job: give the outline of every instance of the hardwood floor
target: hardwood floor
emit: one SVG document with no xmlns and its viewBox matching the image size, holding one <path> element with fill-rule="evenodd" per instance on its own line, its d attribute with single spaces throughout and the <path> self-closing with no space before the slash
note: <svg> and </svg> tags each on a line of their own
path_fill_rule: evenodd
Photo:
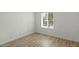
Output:
<svg viewBox="0 0 79 59">
<path fill-rule="evenodd" d="M 42 34 L 37 33 L 33 33 L 35 34 L 32 34 L 28 36 L 23 37 L 19 39 L 12 41 L 2 45 L 2 47 L 79 47 L 79 42 L 76 42 L 67 40 L 54 37 Z"/>
</svg>

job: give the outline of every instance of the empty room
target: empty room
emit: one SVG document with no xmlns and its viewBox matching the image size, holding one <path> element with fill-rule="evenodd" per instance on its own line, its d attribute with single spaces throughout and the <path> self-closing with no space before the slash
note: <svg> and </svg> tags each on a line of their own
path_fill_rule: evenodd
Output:
<svg viewBox="0 0 79 59">
<path fill-rule="evenodd" d="M 0 46 L 3 47 L 79 47 L 79 12 L 0 12 Z"/>
</svg>

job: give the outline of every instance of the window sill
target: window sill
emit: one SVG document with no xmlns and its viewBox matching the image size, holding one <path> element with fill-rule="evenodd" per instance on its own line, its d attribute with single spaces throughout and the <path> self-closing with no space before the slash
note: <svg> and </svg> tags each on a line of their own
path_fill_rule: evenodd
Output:
<svg viewBox="0 0 79 59">
<path fill-rule="evenodd" d="M 46 27 L 47 26 L 42 26 L 42 28 L 47 29 L 54 29 L 54 26 Z"/>
</svg>

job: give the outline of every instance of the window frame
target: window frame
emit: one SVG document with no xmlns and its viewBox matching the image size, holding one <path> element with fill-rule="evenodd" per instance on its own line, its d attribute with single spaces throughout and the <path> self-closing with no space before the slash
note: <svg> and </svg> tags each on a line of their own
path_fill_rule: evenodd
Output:
<svg viewBox="0 0 79 59">
<path fill-rule="evenodd" d="M 48 13 L 50 12 L 44 12 L 42 13 L 41 14 L 41 27 L 44 28 L 50 29 L 54 29 L 54 20 L 52 18 L 53 26 L 49 26 L 49 21 L 50 21 L 52 20 L 48 20 Z M 43 20 L 44 16 L 44 14 L 47 14 L 47 19 L 45 20 Z M 42 21 L 47 21 L 47 26 L 44 26 L 44 22 Z"/>
</svg>

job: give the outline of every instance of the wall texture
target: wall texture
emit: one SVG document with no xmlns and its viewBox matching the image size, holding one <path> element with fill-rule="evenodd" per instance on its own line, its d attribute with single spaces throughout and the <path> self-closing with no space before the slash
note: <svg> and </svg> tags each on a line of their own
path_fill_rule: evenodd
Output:
<svg viewBox="0 0 79 59">
<path fill-rule="evenodd" d="M 24 12 L 16 12 L 18 13 L 14 12 L 13 13 L 11 12 L 0 12 L 0 44 L 2 44 L 6 42 L 11 41 L 20 37 L 23 36 L 30 34 L 34 32 L 34 13 L 28 12 L 22 13 Z"/>
<path fill-rule="evenodd" d="M 79 41 L 79 13 L 77 12 L 54 12 L 54 27 L 56 28 L 52 29 L 47 29 L 41 28 L 41 22 L 40 18 L 41 20 L 40 16 L 41 18 L 40 13 L 35 13 L 36 17 L 35 16 L 36 22 L 36 32 L 37 32 L 50 35 L 54 36 L 61 37 L 71 40 L 75 41 Z"/>
</svg>

